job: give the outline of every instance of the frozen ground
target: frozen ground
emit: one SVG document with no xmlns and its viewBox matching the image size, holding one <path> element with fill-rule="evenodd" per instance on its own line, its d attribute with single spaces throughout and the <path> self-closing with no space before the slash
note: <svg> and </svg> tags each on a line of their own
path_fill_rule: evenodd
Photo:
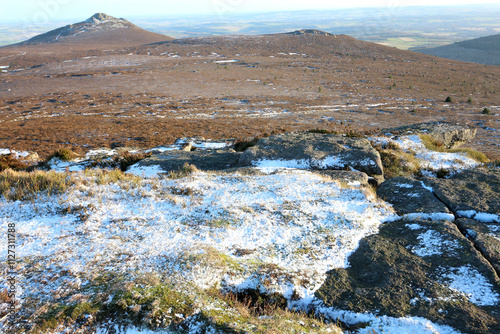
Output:
<svg viewBox="0 0 500 334">
<path fill-rule="evenodd" d="M 449 327 L 435 324 L 421 318 L 395 318 L 356 313 L 322 307 L 313 294 L 323 284 L 328 269 L 348 267 L 347 257 L 357 248 L 360 239 L 378 232 L 379 225 L 399 218 L 389 206 L 374 197 L 369 190 L 358 185 L 345 185 L 326 177 L 304 170 L 300 164 L 280 165 L 279 161 L 262 165 L 262 175 L 222 174 L 198 172 L 180 179 L 164 178 L 154 166 L 144 171 L 133 167 L 125 180 L 109 183 L 101 182 L 98 174 L 83 170 L 82 162 L 68 163 L 53 161 L 53 169 L 76 171 L 71 176 L 77 183 L 58 197 L 43 195 L 30 202 L 0 200 L 0 218 L 2 233 L 6 234 L 8 224 L 15 224 L 17 229 L 17 256 L 20 261 L 17 297 L 22 306 L 29 300 L 53 301 L 55 291 L 87 285 L 90 276 L 105 272 L 118 272 L 136 275 L 143 273 L 160 272 L 169 277 L 171 283 L 185 289 L 192 285 L 199 289 L 214 287 L 237 291 L 253 288 L 267 293 L 278 292 L 299 308 L 312 304 L 319 305 L 317 311 L 332 319 L 340 318 L 347 323 L 368 322 L 369 326 L 358 333 L 369 333 L 372 329 L 382 332 L 413 333 L 459 333 Z M 462 266 L 453 272 L 443 273 L 443 283 L 479 305 L 496 305 L 500 296 L 491 293 L 489 284 L 478 272 Z M 421 256 L 439 254 L 445 248 L 456 250 L 458 245 L 443 241 L 436 231 L 425 231 L 419 237 L 420 244 L 412 251 Z M 438 168 L 453 158 L 427 153 L 416 138 L 400 139 L 401 146 L 425 157 L 430 167 Z M 218 149 L 227 147 L 226 143 L 198 143 L 199 149 Z M 113 157 L 115 150 L 89 152 L 83 161 L 96 155 Z M 453 155 L 454 162 L 461 158 L 464 166 L 475 165 L 464 157 Z M 179 149 L 187 140 L 157 150 Z M 46 276 L 61 277 L 47 285 Z M 7 286 L 6 278 L 1 276 L 0 289 Z M 7 243 L 1 243 L 0 252 L 7 253 Z M 129 328 L 126 333 L 136 333 L 137 329 Z M 419 224 L 412 224 L 411 229 L 419 229 Z M 428 219 L 443 219 L 432 215 Z"/>
</svg>

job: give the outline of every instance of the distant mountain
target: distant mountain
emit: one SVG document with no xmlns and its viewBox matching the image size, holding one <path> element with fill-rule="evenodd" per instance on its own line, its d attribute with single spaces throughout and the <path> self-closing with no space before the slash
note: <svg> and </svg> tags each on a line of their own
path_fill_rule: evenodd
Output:
<svg viewBox="0 0 500 334">
<path fill-rule="evenodd" d="M 85 21 L 65 26 L 34 37 L 16 45 L 36 45 L 52 43 L 65 44 L 83 44 L 91 46 L 103 45 L 108 46 L 134 46 L 168 40 L 172 40 L 173 38 L 145 30 L 122 18 L 118 19 L 103 13 L 97 13 Z"/>
<path fill-rule="evenodd" d="M 463 61 L 491 65 L 500 65 L 500 34 L 459 42 L 449 45 L 426 49 L 414 50 L 418 52 L 439 57 Z"/>
</svg>

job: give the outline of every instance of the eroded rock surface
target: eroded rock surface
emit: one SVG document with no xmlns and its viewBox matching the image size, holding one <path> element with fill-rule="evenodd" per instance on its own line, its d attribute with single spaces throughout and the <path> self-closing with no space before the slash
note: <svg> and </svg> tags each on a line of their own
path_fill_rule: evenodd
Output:
<svg viewBox="0 0 500 334">
<path fill-rule="evenodd" d="M 474 243 L 483 255 L 491 264 L 499 275 L 500 273 L 500 223 L 493 222 L 489 223 L 479 222 L 472 219 L 462 218 L 455 221 L 460 230 L 468 236 Z"/>
<path fill-rule="evenodd" d="M 435 197 L 433 193 L 420 182 L 414 179 L 405 177 L 395 177 L 384 182 L 377 190 L 377 195 L 386 201 L 392 204 L 396 212 L 400 215 L 419 213 L 433 214 L 438 213 L 443 213 L 450 214 L 450 211 L 445 204 Z"/>
<path fill-rule="evenodd" d="M 351 168 L 368 174 L 383 175 L 383 168 L 379 153 L 373 148 L 368 140 L 363 138 L 349 138 L 327 134 L 309 133 L 287 133 L 260 139 L 256 145 L 246 150 L 242 155 L 240 159 L 240 165 L 267 166 L 271 166 L 278 163 L 288 163 L 290 167 L 297 167 L 309 169 L 326 169 L 339 170 Z"/>
<path fill-rule="evenodd" d="M 437 323 L 446 324 L 464 333 L 500 333 L 500 314 L 497 309 L 500 298 L 500 287 L 498 279 L 492 267 L 463 235 L 453 223 L 444 221 L 401 220 L 397 222 L 387 224 L 382 227 L 379 234 L 370 236 L 362 240 L 358 249 L 349 257 L 350 267 L 346 269 L 335 269 L 330 271 L 324 284 L 315 294 L 328 306 L 358 312 L 366 312 L 397 317 L 409 315 L 423 317 Z"/>
<path fill-rule="evenodd" d="M 432 187 L 436 196 L 450 208 L 456 214 L 461 217 L 473 218 L 485 221 L 491 221 L 500 222 L 500 170 L 496 169 L 487 170 L 485 169 L 474 169 L 455 174 L 448 179 L 425 178 L 424 183 Z"/>
<path fill-rule="evenodd" d="M 452 148 L 457 147 L 468 141 L 474 139 L 477 130 L 473 128 L 445 123 L 433 122 L 425 123 L 417 124 L 395 128 L 385 129 L 384 132 L 398 133 L 400 135 L 423 134 L 431 136 L 434 140 L 447 148 Z"/>
<path fill-rule="evenodd" d="M 155 154 L 150 157 L 145 159 L 134 165 L 137 168 L 152 166 L 157 166 L 166 172 L 176 171 L 180 170 L 185 163 L 196 166 L 198 169 L 207 171 L 214 170 L 222 170 L 237 167 L 240 155 L 240 153 L 233 152 L 225 150 L 209 151 L 198 150 L 194 151 L 168 151 L 163 153 Z"/>
</svg>

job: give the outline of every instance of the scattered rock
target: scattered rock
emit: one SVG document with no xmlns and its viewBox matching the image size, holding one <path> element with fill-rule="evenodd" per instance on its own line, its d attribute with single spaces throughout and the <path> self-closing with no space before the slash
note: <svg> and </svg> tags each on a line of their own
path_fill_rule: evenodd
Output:
<svg viewBox="0 0 500 334">
<path fill-rule="evenodd" d="M 395 177 L 381 184 L 377 191 L 377 195 L 386 201 L 392 204 L 394 208 L 399 215 L 418 213 L 424 213 L 428 214 L 443 213 L 449 214 L 450 212 L 446 205 L 437 199 L 431 191 L 423 186 L 421 182 L 411 178 L 403 177 Z"/>
<path fill-rule="evenodd" d="M 500 223 L 484 223 L 469 219 L 463 218 L 457 220 L 456 223 L 460 230 L 470 238 L 483 255 L 491 264 L 495 269 L 498 275 L 500 276 Z"/>
<path fill-rule="evenodd" d="M 159 154 L 155 154 L 150 157 L 140 161 L 134 166 L 143 167 L 156 165 L 166 172 L 175 171 L 180 170 L 185 163 L 195 165 L 198 169 L 207 171 L 210 170 L 222 170 L 237 167 L 239 159 L 240 153 L 238 153 L 216 150 L 218 151 L 207 151 L 198 150 L 189 152 L 183 151 L 169 151 Z"/>
<path fill-rule="evenodd" d="M 431 122 L 427 123 L 423 123 L 381 130 L 384 133 L 388 132 L 393 133 L 397 133 L 400 135 L 423 134 L 431 136 L 434 140 L 447 148 L 455 148 L 470 140 L 474 139 L 477 129 L 463 126 L 436 122 Z"/>
<path fill-rule="evenodd" d="M 35 162 L 40 160 L 38 153 L 34 152 L 28 152 L 29 154 L 27 156 L 23 157 L 23 160 L 26 161 Z"/>
<path fill-rule="evenodd" d="M 190 152 L 194 150 L 194 148 L 191 142 L 187 142 L 189 143 L 185 143 L 181 145 L 181 151 L 183 151 Z"/>
<path fill-rule="evenodd" d="M 384 181 L 385 183 L 385 179 L 384 175 L 371 175 L 368 180 L 369 184 L 375 187 L 379 187 Z"/>
<path fill-rule="evenodd" d="M 383 168 L 379 153 L 373 148 L 368 140 L 363 138 L 349 138 L 327 134 L 309 133 L 298 132 L 296 133 L 287 133 L 259 139 L 256 145 L 246 150 L 242 155 L 240 159 L 240 164 L 247 166 L 257 166 L 278 161 L 297 164 L 304 168 L 313 169 L 341 170 L 349 167 L 367 174 L 383 175 Z"/>
<path fill-rule="evenodd" d="M 494 221 L 499 222 L 500 210 L 500 170 L 474 169 L 455 174 L 448 179 L 425 178 L 423 182 L 432 187 L 436 196 L 450 208 L 457 215 L 461 217 L 473 218 L 488 221 Z"/>
<path fill-rule="evenodd" d="M 411 316 L 423 317 L 436 323 L 448 325 L 464 333 L 500 333 L 500 314 L 497 309 L 500 298 L 500 285 L 492 268 L 474 248 L 453 223 L 445 221 L 434 222 L 401 220 L 397 222 L 383 225 L 379 234 L 370 236 L 362 240 L 359 247 L 349 258 L 350 266 L 346 269 L 335 269 L 328 272 L 326 281 L 316 294 L 327 306 L 358 312 L 365 312 L 396 317 Z"/>
</svg>

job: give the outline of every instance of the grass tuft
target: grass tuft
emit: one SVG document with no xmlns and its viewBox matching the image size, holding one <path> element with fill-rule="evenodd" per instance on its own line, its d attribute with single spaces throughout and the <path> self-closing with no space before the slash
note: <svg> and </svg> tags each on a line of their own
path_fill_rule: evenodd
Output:
<svg viewBox="0 0 500 334">
<path fill-rule="evenodd" d="M 384 169 L 384 176 L 388 179 L 400 176 L 406 176 L 421 175 L 421 161 L 412 154 L 407 152 L 404 152 L 398 144 L 390 142 L 385 145 L 378 145 L 372 144 L 375 149 L 380 153 L 381 159 Z"/>
<path fill-rule="evenodd" d="M 429 135 L 419 134 L 420 138 L 427 149 L 438 152 L 451 153 L 464 153 L 470 158 L 480 163 L 486 163 L 490 161 L 485 154 L 479 151 L 469 148 L 460 148 L 448 149 L 441 143 L 437 141 Z"/>
<path fill-rule="evenodd" d="M 168 174 L 168 178 L 173 179 L 179 179 L 187 176 L 196 172 L 199 172 L 198 168 L 194 165 L 190 164 L 186 162 L 178 171 L 172 171 Z"/>
<path fill-rule="evenodd" d="M 64 161 L 70 161 L 80 156 L 75 152 L 69 148 L 63 147 L 61 147 L 52 154 L 47 160 L 49 160 L 53 158 L 58 158 Z"/>
<path fill-rule="evenodd" d="M 64 192 L 68 187 L 74 183 L 72 179 L 65 174 L 52 171 L 19 172 L 8 169 L 0 173 L 0 194 L 10 200 L 33 200 L 40 194 L 45 192 L 50 195 Z"/>
</svg>

